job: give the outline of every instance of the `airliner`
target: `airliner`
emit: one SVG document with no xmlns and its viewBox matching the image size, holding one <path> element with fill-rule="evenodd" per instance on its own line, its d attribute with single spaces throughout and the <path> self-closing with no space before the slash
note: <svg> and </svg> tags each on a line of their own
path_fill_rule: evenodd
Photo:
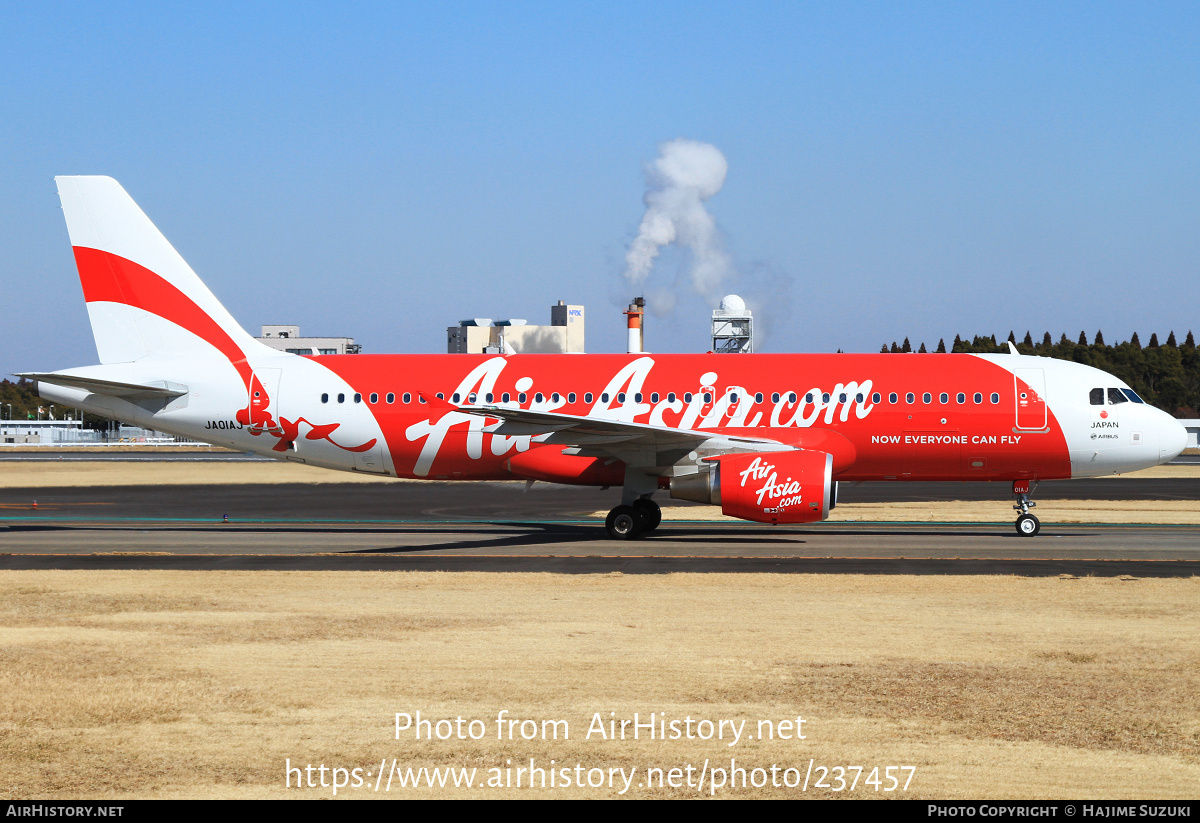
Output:
<svg viewBox="0 0 1200 823">
<path fill-rule="evenodd" d="M 824 521 L 836 504 L 839 482 L 931 480 L 1012 482 L 1017 534 L 1033 537 L 1041 529 L 1030 496 L 1038 481 L 1125 473 L 1168 462 L 1184 450 L 1187 430 L 1111 374 L 1069 361 L 1010 354 L 598 354 L 296 355 L 271 349 L 245 332 L 117 182 L 103 176 L 64 176 L 56 180 L 97 348 L 99 365 L 20 375 L 36 381 L 40 397 L 94 414 L 209 443 L 312 466 L 408 479 L 451 480 L 516 480 L 621 488 L 620 501 L 606 517 L 606 533 L 615 540 L 650 535 L 662 520 L 655 494 L 720 506 L 726 516 L 772 525 Z"/>
</svg>

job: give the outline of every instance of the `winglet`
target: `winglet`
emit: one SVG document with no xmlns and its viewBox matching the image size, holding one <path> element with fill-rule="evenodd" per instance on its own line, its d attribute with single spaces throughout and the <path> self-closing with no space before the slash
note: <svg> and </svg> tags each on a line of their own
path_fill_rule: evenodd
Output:
<svg viewBox="0 0 1200 823">
<path fill-rule="evenodd" d="M 1009 349 L 1009 353 L 1013 355 L 1018 355 L 1020 354 L 1013 342 L 1010 340 L 1006 342 Z"/>
</svg>

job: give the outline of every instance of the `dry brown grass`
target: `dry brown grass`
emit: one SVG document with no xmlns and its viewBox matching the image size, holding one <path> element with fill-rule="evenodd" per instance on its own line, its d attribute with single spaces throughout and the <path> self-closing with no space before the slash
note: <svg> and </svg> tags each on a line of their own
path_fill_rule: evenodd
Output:
<svg viewBox="0 0 1200 823">
<path fill-rule="evenodd" d="M 288 462 L 146 462 L 67 461 L 58 462 L 0 462 L 0 488 L 28 487 L 33 488 L 146 485 L 317 483 L 365 483 L 410 482 L 393 478 L 360 473 L 334 471 Z"/>
<path fill-rule="evenodd" d="M 1194 797 L 1200 772 L 1200 579 L 1161 580 L 732 575 L 594 576 L 397 573 L 8 571 L 0 579 L 0 797 L 231 797 L 330 796 L 330 789 L 285 790 L 284 761 L 377 769 L 382 758 L 420 765 L 492 767 L 527 761 L 644 768 L 736 759 L 742 764 L 916 764 L 910 797 Z M 663 711 L 673 718 L 808 719 L 805 741 L 671 742 L 583 740 L 592 711 L 623 716 Z M 419 710 L 426 716 L 492 719 L 503 708 L 516 718 L 568 719 L 572 739 L 555 742 L 393 740 L 393 713 Z M 609 790 L 484 790 L 475 795 L 610 796 Z M 393 790 L 390 796 L 469 796 L 467 790 Z M 695 790 L 635 788 L 631 795 L 689 797 Z M 739 788 L 727 795 L 792 795 L 793 790 Z M 340 796 L 375 796 L 362 788 Z"/>
</svg>

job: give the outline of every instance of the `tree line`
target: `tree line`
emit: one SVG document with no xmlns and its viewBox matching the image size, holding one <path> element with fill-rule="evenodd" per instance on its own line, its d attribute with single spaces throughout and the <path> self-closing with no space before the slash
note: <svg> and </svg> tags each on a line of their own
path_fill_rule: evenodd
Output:
<svg viewBox="0 0 1200 823">
<path fill-rule="evenodd" d="M 1144 347 L 1136 331 L 1129 340 L 1112 345 L 1106 344 L 1101 330 L 1090 343 L 1082 330 L 1076 341 L 1070 340 L 1064 332 L 1056 343 L 1047 331 L 1037 343 L 1028 331 L 1021 341 L 1011 331 L 1007 339 L 1023 354 L 1055 358 L 1085 364 L 1115 375 L 1129 385 L 1147 402 L 1177 417 L 1194 419 L 1200 406 L 1200 358 L 1192 331 L 1188 332 L 1181 345 L 1172 331 L 1162 343 L 1155 332 Z M 941 338 L 934 353 L 1008 353 L 1007 344 L 997 342 L 995 335 L 974 337 L 968 341 L 957 335 L 950 347 Z M 902 344 L 892 343 L 881 348 L 882 353 L 913 352 L 910 342 L 907 337 Z M 927 353 L 926 345 L 922 342 L 917 353 Z"/>
</svg>

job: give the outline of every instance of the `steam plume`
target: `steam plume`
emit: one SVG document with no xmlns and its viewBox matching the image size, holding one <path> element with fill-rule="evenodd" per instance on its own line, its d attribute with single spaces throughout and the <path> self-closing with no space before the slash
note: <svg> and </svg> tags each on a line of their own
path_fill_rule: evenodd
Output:
<svg viewBox="0 0 1200 823">
<path fill-rule="evenodd" d="M 659 157 L 646 167 L 647 189 L 644 199 L 646 210 L 641 221 L 638 234 L 627 251 L 625 278 L 635 289 L 641 291 L 663 247 L 675 244 L 687 253 L 686 273 L 692 289 L 711 303 L 721 296 L 722 283 L 734 273 L 729 255 L 722 249 L 721 236 L 714 219 L 704 206 L 706 201 L 721 190 L 729 167 L 722 153 L 713 145 L 681 138 L 661 144 Z"/>
</svg>

